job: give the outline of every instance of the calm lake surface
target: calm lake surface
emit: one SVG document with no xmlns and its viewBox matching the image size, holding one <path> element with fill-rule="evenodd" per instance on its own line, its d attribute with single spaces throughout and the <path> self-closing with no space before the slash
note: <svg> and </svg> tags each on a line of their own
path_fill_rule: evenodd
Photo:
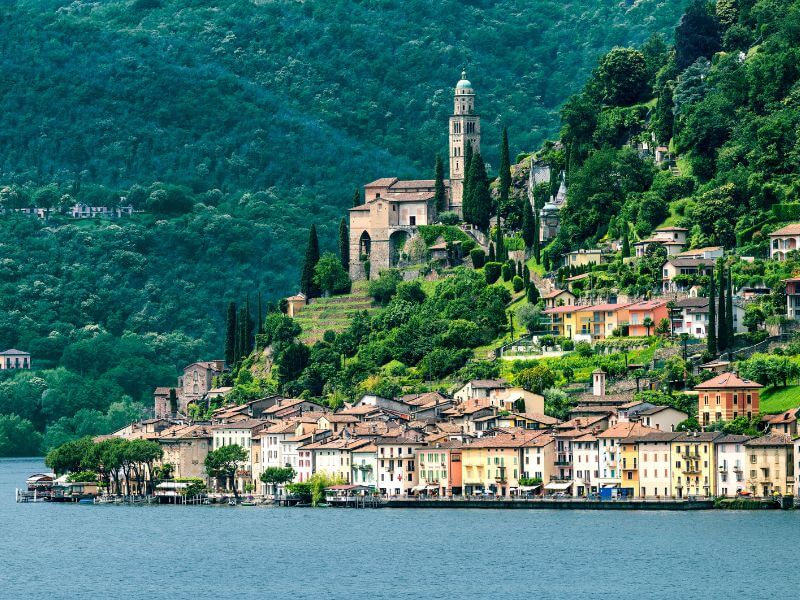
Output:
<svg viewBox="0 0 800 600">
<path fill-rule="evenodd" d="M 45 469 L 40 459 L 4 459 L 0 461 L 0 598 L 78 598 L 231 598 L 236 597 L 293 599 L 358 598 L 590 598 L 703 599 L 795 597 L 798 589 L 794 569 L 800 525 L 800 512 L 737 512 L 705 511 L 692 513 L 513 510 L 364 510 L 240 507 L 126 506 L 62 504 L 15 504 L 14 493 L 29 474 Z"/>
</svg>

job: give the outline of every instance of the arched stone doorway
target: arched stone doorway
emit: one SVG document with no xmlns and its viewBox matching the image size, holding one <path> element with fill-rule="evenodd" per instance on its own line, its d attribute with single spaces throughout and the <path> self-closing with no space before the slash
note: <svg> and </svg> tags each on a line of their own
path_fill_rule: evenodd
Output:
<svg viewBox="0 0 800 600">
<path fill-rule="evenodd" d="M 363 231 L 359 239 L 359 256 L 361 260 L 365 260 L 369 258 L 371 250 L 371 237 L 367 231 Z"/>
<path fill-rule="evenodd" d="M 409 237 L 409 233 L 403 230 L 399 230 L 392 233 L 389 238 L 390 252 L 390 266 L 395 267 L 399 265 L 407 241 Z"/>
</svg>

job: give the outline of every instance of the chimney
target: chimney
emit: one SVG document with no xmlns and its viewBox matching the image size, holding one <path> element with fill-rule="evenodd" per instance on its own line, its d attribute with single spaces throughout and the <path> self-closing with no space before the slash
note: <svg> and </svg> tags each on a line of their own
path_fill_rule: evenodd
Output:
<svg viewBox="0 0 800 600">
<path fill-rule="evenodd" d="M 593 395 L 596 397 L 601 397 L 606 395 L 606 374 L 603 370 L 598 368 L 592 373 L 593 383 Z"/>
</svg>

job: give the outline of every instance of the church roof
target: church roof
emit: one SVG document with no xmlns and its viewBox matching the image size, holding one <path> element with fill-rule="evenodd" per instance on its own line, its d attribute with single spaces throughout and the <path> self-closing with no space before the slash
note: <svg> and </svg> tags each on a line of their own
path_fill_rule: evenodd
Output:
<svg viewBox="0 0 800 600">
<path fill-rule="evenodd" d="M 457 90 L 468 89 L 472 89 L 472 85 L 470 81 L 466 79 L 466 71 L 462 71 L 461 75 L 461 79 L 457 82 L 456 87 Z"/>
<path fill-rule="evenodd" d="M 397 202 L 403 202 L 426 201 L 435 197 L 435 193 L 431 191 L 432 192 L 421 192 L 399 193 L 388 193 L 381 197 L 381 199 Z"/>
</svg>

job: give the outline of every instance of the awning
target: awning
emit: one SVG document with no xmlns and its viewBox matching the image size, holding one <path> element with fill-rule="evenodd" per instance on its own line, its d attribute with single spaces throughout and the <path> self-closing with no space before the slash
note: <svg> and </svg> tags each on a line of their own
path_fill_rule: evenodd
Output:
<svg viewBox="0 0 800 600">
<path fill-rule="evenodd" d="M 412 493 L 413 492 L 417 492 L 422 491 L 426 489 L 426 486 L 424 485 L 419 485 L 411 488 Z"/>
<path fill-rule="evenodd" d="M 604 489 L 610 489 L 617 488 L 618 486 L 618 484 L 603 484 L 602 487 Z"/>
<path fill-rule="evenodd" d="M 434 489 L 438 490 L 439 489 L 439 485 L 435 484 L 429 484 L 426 486 L 424 486 L 428 489 Z"/>
<path fill-rule="evenodd" d="M 521 491 L 534 491 L 540 488 L 542 486 L 538 485 L 533 485 L 535 486 L 520 486 L 519 489 Z"/>
<path fill-rule="evenodd" d="M 549 482 L 545 487 L 546 490 L 556 490 L 563 491 L 567 489 L 572 486 L 572 482 Z"/>
</svg>

